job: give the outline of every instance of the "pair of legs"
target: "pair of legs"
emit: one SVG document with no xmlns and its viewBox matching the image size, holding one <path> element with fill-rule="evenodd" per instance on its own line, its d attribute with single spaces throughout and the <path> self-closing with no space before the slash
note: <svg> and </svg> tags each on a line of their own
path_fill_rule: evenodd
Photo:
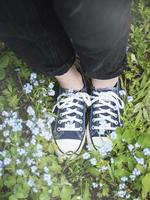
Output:
<svg viewBox="0 0 150 200">
<path fill-rule="evenodd" d="M 68 70 L 68 72 L 63 75 L 59 76 L 56 76 L 56 78 L 61 86 L 62 87 L 66 89 L 68 89 L 81 90 L 84 86 L 81 75 L 77 69 L 74 66 L 72 67 Z M 112 87 L 117 83 L 118 79 L 118 77 L 117 77 L 110 79 L 106 80 L 94 79 L 92 79 L 92 84 L 96 89 L 101 88 Z"/>
<path fill-rule="evenodd" d="M 113 86 L 117 80 L 117 77 L 122 74 L 125 67 L 126 48 L 128 39 L 130 20 L 130 8 L 131 0 L 95 0 L 91 2 L 90 0 L 79 0 L 75 1 L 71 0 L 60 1 L 56 0 L 44 0 L 40 1 L 34 0 L 27 0 L 22 2 L 18 0 L 11 1 L 9 0 L 0 0 L 0 40 L 4 41 L 6 45 L 16 52 L 16 54 L 20 57 L 35 71 L 42 72 L 49 76 L 55 76 L 63 87 L 72 87 L 79 90 L 82 86 L 81 76 L 75 68 L 71 68 L 76 54 L 78 54 L 80 58 L 82 71 L 86 75 L 91 78 L 94 86 L 98 88 L 101 87 Z"/>
<path fill-rule="evenodd" d="M 52 130 L 54 141 L 58 148 L 61 155 L 69 151 L 79 153 L 83 146 L 87 134 L 88 143 L 95 147 L 102 147 L 103 145 L 110 144 L 109 138 L 107 138 L 121 121 L 118 116 L 119 116 L 123 107 L 123 103 L 118 95 L 118 83 L 113 87 L 125 68 L 126 53 L 126 49 L 128 38 L 130 19 L 130 8 L 131 0 L 74 0 L 67 0 L 63 1 L 53 0 L 28 0 L 24 1 L 16 0 L 0 0 L 0 40 L 4 41 L 6 45 L 16 52 L 17 55 L 23 59 L 34 71 L 41 72 L 49 76 L 56 77 L 61 86 L 57 102 L 54 108 L 58 117 L 52 124 Z M 80 59 L 80 69 L 82 74 L 91 78 L 93 86 L 90 97 L 87 93 L 86 85 L 83 84 L 81 75 L 73 65 L 77 53 Z M 87 126 L 86 111 L 87 106 L 91 106 L 89 118 L 89 127 Z"/>
</svg>

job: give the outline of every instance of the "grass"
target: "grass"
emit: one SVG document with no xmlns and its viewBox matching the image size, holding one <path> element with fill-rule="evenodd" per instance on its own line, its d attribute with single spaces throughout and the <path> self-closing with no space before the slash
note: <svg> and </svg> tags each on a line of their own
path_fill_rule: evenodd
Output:
<svg viewBox="0 0 150 200">
<path fill-rule="evenodd" d="M 150 199 L 150 99 L 150 31 L 150 9 L 148 0 L 133 0 L 132 21 L 128 54 L 128 65 L 122 77 L 122 86 L 127 94 L 124 99 L 126 105 L 123 118 L 125 127 L 117 129 L 117 137 L 113 142 L 113 147 L 112 151 L 108 153 L 106 159 L 102 158 L 98 151 L 90 151 L 87 147 L 83 150 L 82 154 L 75 159 L 63 161 L 56 156 L 54 151 L 55 149 L 51 142 L 50 126 L 47 125 L 53 120 L 52 109 L 54 102 L 53 96 L 55 92 L 54 80 L 45 77 L 40 73 L 36 78 L 36 74 L 32 73 L 23 61 L 17 58 L 14 53 L 6 48 L 3 43 L 0 43 L 0 143 L 0 200 L 16 200 L 20 199 L 25 200 L 79 200 L 114 199 L 146 200 Z M 95 164 L 91 161 L 97 159 Z"/>
</svg>

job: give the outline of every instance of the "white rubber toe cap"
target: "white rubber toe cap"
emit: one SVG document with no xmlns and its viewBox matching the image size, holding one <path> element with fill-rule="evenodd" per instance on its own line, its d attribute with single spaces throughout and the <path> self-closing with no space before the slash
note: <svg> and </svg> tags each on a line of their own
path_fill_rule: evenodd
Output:
<svg viewBox="0 0 150 200">
<path fill-rule="evenodd" d="M 94 145 L 97 149 L 101 148 L 105 146 L 110 146 L 111 148 L 112 144 L 112 141 L 107 137 L 92 137 L 92 138 Z"/>
<path fill-rule="evenodd" d="M 56 140 L 56 143 L 59 149 L 59 151 L 63 151 L 60 153 L 65 153 L 69 152 L 76 153 L 76 152 L 80 146 L 81 145 L 81 141 L 80 140 L 72 139 L 58 139 L 60 140 Z"/>
</svg>

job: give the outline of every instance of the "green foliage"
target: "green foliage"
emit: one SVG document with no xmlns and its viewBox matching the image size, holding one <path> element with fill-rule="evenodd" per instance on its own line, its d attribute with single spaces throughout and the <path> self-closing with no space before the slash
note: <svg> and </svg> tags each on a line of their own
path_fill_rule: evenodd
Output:
<svg viewBox="0 0 150 200">
<path fill-rule="evenodd" d="M 127 199 L 127 195 L 130 195 L 128 199 L 146 200 L 150 199 L 150 160 L 149 155 L 145 153 L 150 147 L 150 51 L 150 15 L 149 0 L 133 0 L 132 19 L 132 24 L 130 34 L 128 57 L 128 66 L 122 77 L 122 86 L 129 96 L 133 96 L 133 101 L 129 103 L 125 97 L 125 107 L 123 119 L 125 127 L 117 129 L 117 137 L 113 142 L 113 150 L 104 158 L 96 151 L 85 150 L 89 155 L 89 159 L 83 159 L 83 153 L 74 159 L 64 161 L 58 158 L 55 153 L 55 146 L 41 134 L 42 130 L 37 128 L 37 121 L 41 126 L 43 119 L 46 133 L 51 131 L 46 120 L 52 117 L 51 111 L 54 104 L 53 95 L 48 95 L 47 90 L 49 84 L 53 84 L 53 80 L 40 74 L 37 77 L 38 84 L 33 86 L 30 92 L 25 93 L 24 89 L 25 83 L 31 83 L 31 72 L 27 65 L 21 60 L 16 57 L 12 52 L 5 48 L 4 44 L 0 42 L 0 113 L 6 111 L 11 115 L 9 123 L 6 126 L 7 117 L 0 115 L 0 160 L 8 159 L 7 164 L 4 168 L 0 168 L 0 199 L 3 200 L 57 200 L 91 200 L 108 199 L 114 200 Z M 27 111 L 28 106 L 33 106 L 36 116 L 29 115 Z M 27 122 L 30 124 L 35 117 L 35 126 L 31 129 L 27 127 Z M 122 199 L 117 195 L 120 190 L 127 192 Z M 120 189 L 122 183 L 122 178 L 127 178 L 124 188 Z M 90 161 L 91 158 L 95 158 L 97 162 L 93 167 Z M 30 135 L 33 129 L 37 131 L 34 138 Z M 12 123 L 16 123 L 14 129 L 12 127 Z M 22 121 L 22 127 L 18 127 Z M 19 149 L 21 154 L 17 153 Z M 17 115 L 17 118 L 12 117 Z"/>
</svg>

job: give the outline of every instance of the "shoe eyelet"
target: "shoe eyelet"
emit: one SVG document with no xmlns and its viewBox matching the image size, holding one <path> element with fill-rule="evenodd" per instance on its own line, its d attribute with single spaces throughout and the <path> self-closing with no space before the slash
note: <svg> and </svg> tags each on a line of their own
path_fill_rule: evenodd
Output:
<svg viewBox="0 0 150 200">
<path fill-rule="evenodd" d="M 92 120 L 93 124 L 95 121 L 94 117 Z"/>
<path fill-rule="evenodd" d="M 62 113 L 60 113 L 59 116 L 62 117 Z"/>
<path fill-rule="evenodd" d="M 59 126 L 57 129 L 58 133 L 60 130 Z"/>
<path fill-rule="evenodd" d="M 58 120 L 58 124 L 61 124 L 61 120 Z"/>
<path fill-rule="evenodd" d="M 94 126 L 92 126 L 91 129 L 94 130 Z"/>
<path fill-rule="evenodd" d="M 81 118 L 80 123 L 83 123 L 83 120 Z"/>
<path fill-rule="evenodd" d="M 116 121 L 115 124 L 118 125 L 118 121 Z"/>
<path fill-rule="evenodd" d="M 93 113 L 94 116 L 96 114 L 94 110 Z"/>
<path fill-rule="evenodd" d="M 80 131 L 83 131 L 83 129 L 84 128 L 80 127 Z"/>
</svg>

